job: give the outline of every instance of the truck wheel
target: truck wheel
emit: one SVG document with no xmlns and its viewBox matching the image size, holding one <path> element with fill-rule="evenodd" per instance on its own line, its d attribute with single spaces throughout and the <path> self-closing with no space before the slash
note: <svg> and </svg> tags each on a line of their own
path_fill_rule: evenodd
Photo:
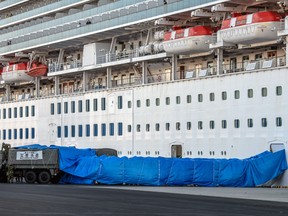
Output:
<svg viewBox="0 0 288 216">
<path fill-rule="evenodd" d="M 38 183 L 41 184 L 48 184 L 50 182 L 51 178 L 50 172 L 46 171 L 41 171 L 38 176 Z"/>
<path fill-rule="evenodd" d="M 25 182 L 29 184 L 32 184 L 36 181 L 37 177 L 35 172 L 30 170 L 31 171 L 27 171 L 25 174 L 24 179 L 25 177 Z"/>
</svg>

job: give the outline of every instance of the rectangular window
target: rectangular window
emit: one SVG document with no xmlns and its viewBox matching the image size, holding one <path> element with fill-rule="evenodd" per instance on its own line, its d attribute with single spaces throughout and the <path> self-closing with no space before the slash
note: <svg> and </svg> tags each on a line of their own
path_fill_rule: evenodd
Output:
<svg viewBox="0 0 288 216">
<path fill-rule="evenodd" d="M 29 107 L 27 106 L 25 106 L 25 117 L 29 117 Z"/>
<path fill-rule="evenodd" d="M 106 98 L 101 98 L 101 109 L 102 111 L 106 110 Z"/>
<path fill-rule="evenodd" d="M 8 118 L 11 119 L 12 117 L 12 109 L 10 108 L 8 108 Z"/>
<path fill-rule="evenodd" d="M 6 140 L 6 130 L 4 128 L 3 133 L 3 140 Z"/>
<path fill-rule="evenodd" d="M 214 121 L 210 121 L 209 124 L 210 129 L 214 129 L 215 127 L 215 122 Z"/>
<path fill-rule="evenodd" d="M 222 93 L 222 100 L 227 100 L 227 92 L 225 91 L 223 92 Z"/>
<path fill-rule="evenodd" d="M 104 123 L 102 124 L 101 125 L 101 132 L 102 136 L 106 136 L 106 124 Z"/>
<path fill-rule="evenodd" d="M 109 123 L 109 132 L 110 136 L 114 136 L 114 123 Z"/>
<path fill-rule="evenodd" d="M 155 102 L 157 107 L 158 106 L 160 105 L 160 98 L 156 98 Z"/>
<path fill-rule="evenodd" d="M 277 117 L 276 120 L 276 125 L 277 127 L 281 127 L 282 125 L 282 118 L 281 117 Z"/>
<path fill-rule="evenodd" d="M 8 131 L 8 139 L 11 140 L 12 138 L 12 130 L 10 128 Z"/>
<path fill-rule="evenodd" d="M 248 95 L 248 98 L 253 98 L 253 89 L 248 89 L 248 93 L 247 91 Z"/>
<path fill-rule="evenodd" d="M 118 109 L 122 109 L 123 107 L 123 97 L 122 96 L 118 96 Z"/>
<path fill-rule="evenodd" d="M 57 103 L 57 114 L 61 114 L 61 103 L 59 103 L 61 102 Z"/>
<path fill-rule="evenodd" d="M 131 101 L 129 101 L 127 102 L 127 106 L 129 109 L 133 106 L 132 105 Z"/>
<path fill-rule="evenodd" d="M 146 99 L 146 107 L 150 107 L 150 99 Z"/>
<path fill-rule="evenodd" d="M 210 93 L 209 97 L 210 95 L 210 101 L 214 101 L 215 99 L 215 94 L 214 93 Z"/>
<path fill-rule="evenodd" d="M 3 109 L 3 119 L 6 119 L 6 109 Z"/>
<path fill-rule="evenodd" d="M 170 123 L 166 123 L 165 127 L 166 131 L 170 131 Z"/>
<path fill-rule="evenodd" d="M 54 115 L 55 111 L 55 107 L 54 103 L 51 103 L 50 106 L 50 114 L 53 115 Z"/>
<path fill-rule="evenodd" d="M 180 126 L 180 122 L 176 122 L 176 129 L 177 131 L 181 130 Z"/>
<path fill-rule="evenodd" d="M 166 97 L 165 101 L 166 103 L 166 105 L 170 105 L 170 97 Z"/>
<path fill-rule="evenodd" d="M 60 138 L 61 138 L 61 126 L 57 126 L 57 137 Z"/>
<path fill-rule="evenodd" d="M 83 126 L 82 125 L 78 125 L 78 137 L 82 137 L 83 135 Z"/>
<path fill-rule="evenodd" d="M 90 137 L 90 125 L 88 124 L 86 124 L 86 137 Z"/>
<path fill-rule="evenodd" d="M 191 122 L 187 122 L 186 127 L 187 125 L 187 130 L 191 130 L 192 126 Z"/>
<path fill-rule="evenodd" d="M 198 129 L 201 130 L 203 129 L 203 122 L 202 121 L 198 121 Z"/>
<path fill-rule="evenodd" d="M 68 112 L 68 102 L 64 102 L 64 113 L 67 114 Z"/>
<path fill-rule="evenodd" d="M 68 136 L 68 126 L 64 126 L 64 137 L 67 138 Z"/>
<path fill-rule="evenodd" d="M 31 139 L 35 139 L 35 128 L 31 128 Z"/>
<path fill-rule="evenodd" d="M 127 131 L 130 132 L 132 131 L 132 126 L 131 125 L 127 125 Z"/>
<path fill-rule="evenodd" d="M 253 126 L 253 119 L 247 119 L 247 124 L 248 128 L 252 128 Z"/>
<path fill-rule="evenodd" d="M 136 129 L 137 132 L 140 132 L 141 131 L 141 127 L 140 124 L 137 124 Z"/>
<path fill-rule="evenodd" d="M 88 99 L 86 99 L 86 112 L 90 112 L 90 100 Z"/>
<path fill-rule="evenodd" d="M 119 122 L 118 125 L 118 136 L 122 136 L 123 134 L 123 123 Z"/>
<path fill-rule="evenodd" d="M 236 128 L 240 128 L 240 120 L 239 119 L 235 119 L 234 122 L 234 127 Z"/>
<path fill-rule="evenodd" d="M 267 127 L 267 118 L 263 118 L 262 117 L 261 122 L 262 127 Z"/>
<path fill-rule="evenodd" d="M 17 107 L 15 107 L 14 110 L 14 118 L 17 118 Z"/>
<path fill-rule="evenodd" d="M 82 100 L 78 100 L 78 111 L 80 114 L 83 110 L 83 106 L 82 108 L 83 105 Z"/>
<path fill-rule="evenodd" d="M 19 130 L 19 138 L 22 139 L 23 139 L 23 129 L 21 127 Z M 4 137 L 4 134 L 3 135 Z"/>
<path fill-rule="evenodd" d="M 75 137 L 76 133 L 75 132 L 75 125 L 72 125 L 71 128 L 71 137 Z"/>
<path fill-rule="evenodd" d="M 181 99 L 180 96 L 176 96 L 176 104 L 180 104 L 181 103 Z"/>
<path fill-rule="evenodd" d="M 93 111 L 97 111 L 98 109 L 98 99 L 93 99 Z"/>
<path fill-rule="evenodd" d="M 227 121 L 226 120 L 222 120 L 221 125 L 222 123 L 222 128 L 225 129 L 227 128 Z"/>
<path fill-rule="evenodd" d="M 31 107 L 31 116 L 33 116 L 34 118 L 35 114 L 35 106 L 33 104 Z M 17 113 L 17 108 L 16 111 Z M 15 110 L 14 109 L 14 111 L 15 111 Z"/>
<path fill-rule="evenodd" d="M 94 137 L 98 136 L 98 124 L 94 124 L 93 127 L 93 136 L 96 136 Z"/>
<path fill-rule="evenodd" d="M 261 93 L 262 97 L 267 97 L 267 88 L 265 87 L 261 89 Z"/>
<path fill-rule="evenodd" d="M 146 124 L 146 131 L 149 132 L 150 130 L 150 124 Z"/>
<path fill-rule="evenodd" d="M 75 113 L 75 101 L 71 101 L 71 113 Z"/>
<path fill-rule="evenodd" d="M 198 102 L 203 102 L 203 95 L 202 94 L 198 94 Z"/>
<path fill-rule="evenodd" d="M 160 124 L 158 123 L 155 124 L 155 129 L 156 131 L 160 131 Z"/>
<path fill-rule="evenodd" d="M 276 89 L 276 95 L 278 96 L 282 95 L 282 86 L 277 86 Z"/>
<path fill-rule="evenodd" d="M 29 139 L 29 129 L 27 128 L 25 128 L 25 139 Z"/>
<path fill-rule="evenodd" d="M 19 111 L 19 115 L 21 119 L 23 116 L 23 107 L 18 108 L 20 109 Z M 6 112 L 5 114 L 5 119 L 6 117 Z"/>
<path fill-rule="evenodd" d="M 14 132 L 14 140 L 18 139 L 17 138 L 17 129 L 14 129 L 13 134 Z"/>
<path fill-rule="evenodd" d="M 191 103 L 192 101 L 192 96 L 191 95 L 187 95 L 187 99 L 186 97 L 187 101 L 187 103 Z"/>
<path fill-rule="evenodd" d="M 138 108 L 141 107 L 141 101 L 139 100 L 138 99 L 136 103 Z"/>
<path fill-rule="evenodd" d="M 239 90 L 235 90 L 234 93 L 234 97 L 235 99 L 239 99 L 240 97 L 240 91 Z"/>
</svg>

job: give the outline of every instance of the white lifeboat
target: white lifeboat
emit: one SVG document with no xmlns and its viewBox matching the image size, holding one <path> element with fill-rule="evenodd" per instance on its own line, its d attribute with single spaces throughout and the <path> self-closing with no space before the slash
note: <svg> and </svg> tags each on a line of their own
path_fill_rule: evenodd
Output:
<svg viewBox="0 0 288 216">
<path fill-rule="evenodd" d="M 3 80 L 8 83 L 19 82 L 23 82 L 32 81 L 33 79 L 33 77 L 27 75 L 27 63 L 17 63 L 15 64 L 11 64 L 3 68 L 2 77 Z"/>
<path fill-rule="evenodd" d="M 277 32 L 281 26 L 281 22 L 280 22 L 282 18 L 280 14 L 276 12 L 270 11 L 265 11 L 263 12 L 259 12 L 247 15 L 243 15 L 231 18 L 223 21 L 221 28 L 217 33 L 217 42 L 224 42 L 236 44 L 257 44 L 257 43 L 273 41 L 278 39 Z"/>
<path fill-rule="evenodd" d="M 180 29 L 170 32 L 166 32 L 164 36 L 163 46 L 165 51 L 168 53 L 179 54 L 192 54 L 197 53 L 208 52 L 209 50 L 209 41 L 211 44 L 213 31 L 210 26 L 194 26 L 196 27 L 192 27 L 184 29 Z"/>
</svg>

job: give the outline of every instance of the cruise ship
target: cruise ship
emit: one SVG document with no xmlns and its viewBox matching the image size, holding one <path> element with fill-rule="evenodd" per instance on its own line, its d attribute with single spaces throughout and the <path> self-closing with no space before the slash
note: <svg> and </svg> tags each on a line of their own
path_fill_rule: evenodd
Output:
<svg viewBox="0 0 288 216">
<path fill-rule="evenodd" d="M 136 0 L 0 0 L 0 141 L 17 146 L 38 143 L 47 145 L 74 146 L 81 148 L 112 148 L 117 150 L 119 156 L 206 158 L 247 158 L 265 151 L 288 150 L 288 15 L 288 0 Z M 288 173 L 287 172 L 274 184 L 288 186 Z"/>
</svg>

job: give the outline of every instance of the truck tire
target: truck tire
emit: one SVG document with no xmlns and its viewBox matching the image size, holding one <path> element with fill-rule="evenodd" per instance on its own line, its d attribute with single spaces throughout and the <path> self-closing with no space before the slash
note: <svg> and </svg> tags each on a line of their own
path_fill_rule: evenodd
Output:
<svg viewBox="0 0 288 216">
<path fill-rule="evenodd" d="M 38 176 L 38 180 L 37 180 L 39 184 L 47 184 L 49 183 L 51 179 L 51 175 L 50 172 L 49 172 L 45 170 L 43 171 L 41 171 Z"/>
<path fill-rule="evenodd" d="M 25 178 L 25 182 L 29 184 L 31 184 L 35 183 L 35 182 L 37 178 L 36 173 L 34 171 L 30 170 L 26 172 L 24 178 Z"/>
</svg>

